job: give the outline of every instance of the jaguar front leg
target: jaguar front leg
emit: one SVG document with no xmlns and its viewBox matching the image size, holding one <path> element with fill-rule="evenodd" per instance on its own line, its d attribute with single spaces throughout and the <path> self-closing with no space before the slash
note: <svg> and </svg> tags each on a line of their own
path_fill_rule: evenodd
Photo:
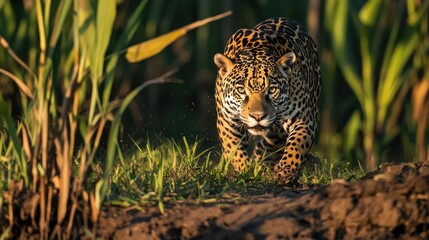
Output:
<svg viewBox="0 0 429 240">
<path fill-rule="evenodd" d="M 296 120 L 289 128 L 289 134 L 287 138 L 286 145 L 281 159 L 278 164 L 274 167 L 275 174 L 277 179 L 281 182 L 286 185 L 293 183 L 300 177 L 300 173 L 302 165 L 311 147 L 314 138 L 315 132 L 315 126 L 308 123 L 306 123 L 301 120 Z"/>
<path fill-rule="evenodd" d="M 277 161 L 282 157 L 287 135 L 282 129 L 279 130 L 271 131 L 264 135 L 260 141 L 258 141 L 253 152 L 253 158 L 257 161 L 263 161 L 268 166 L 273 167 L 276 161 Z"/>
<path fill-rule="evenodd" d="M 238 172 L 244 170 L 248 164 L 249 158 L 246 148 L 248 147 L 248 138 L 247 133 L 240 129 L 239 128 L 236 123 L 231 123 L 225 120 L 222 114 L 218 115 L 217 125 L 218 133 L 221 141 L 222 149 L 222 158 L 231 160 L 234 170 Z"/>
</svg>

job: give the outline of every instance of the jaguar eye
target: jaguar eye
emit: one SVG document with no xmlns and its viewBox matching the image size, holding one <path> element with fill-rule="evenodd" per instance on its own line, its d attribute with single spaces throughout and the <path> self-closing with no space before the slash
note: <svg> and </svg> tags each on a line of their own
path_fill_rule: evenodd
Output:
<svg viewBox="0 0 429 240">
<path fill-rule="evenodd" d="M 269 90 L 270 95 L 271 94 L 275 93 L 278 89 L 277 87 L 270 87 Z"/>
<path fill-rule="evenodd" d="M 237 92 L 240 94 L 244 94 L 245 92 L 245 91 L 244 87 L 237 87 Z"/>
</svg>

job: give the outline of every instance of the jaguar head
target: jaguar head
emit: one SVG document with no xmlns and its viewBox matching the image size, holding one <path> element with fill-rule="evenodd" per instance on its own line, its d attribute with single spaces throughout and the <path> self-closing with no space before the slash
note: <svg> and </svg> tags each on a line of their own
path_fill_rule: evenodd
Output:
<svg viewBox="0 0 429 240">
<path fill-rule="evenodd" d="M 276 60 L 271 56 L 275 55 L 260 50 L 250 49 L 245 49 L 236 54 L 233 60 L 224 55 L 217 53 L 213 59 L 218 68 L 218 73 L 222 83 L 223 105 L 227 112 L 234 114 L 240 119 L 240 121 L 246 125 L 249 132 L 254 135 L 260 135 L 264 133 L 276 119 L 278 112 L 287 100 L 289 95 L 288 78 L 290 74 L 292 66 L 296 59 L 295 55 L 291 50 Z"/>
</svg>

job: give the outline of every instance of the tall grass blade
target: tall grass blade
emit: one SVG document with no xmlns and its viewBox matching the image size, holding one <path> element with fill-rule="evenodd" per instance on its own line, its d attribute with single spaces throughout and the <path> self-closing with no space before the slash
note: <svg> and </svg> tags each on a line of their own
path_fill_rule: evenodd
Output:
<svg viewBox="0 0 429 240">
<path fill-rule="evenodd" d="M 37 19 L 39 38 L 40 50 L 41 59 L 40 57 L 41 64 L 45 64 L 46 43 L 46 33 L 45 26 L 43 20 L 44 19 L 42 11 L 42 5 L 41 0 L 36 0 L 36 9 Z M 40 80 L 40 76 L 39 74 L 39 78 Z"/>
<path fill-rule="evenodd" d="M 331 19 L 332 26 L 329 26 L 332 33 L 333 49 L 334 54 L 338 61 L 339 66 L 344 75 L 345 79 L 356 96 L 358 98 L 359 102 L 363 104 L 364 98 L 362 88 L 360 82 L 360 77 L 356 68 L 356 65 L 353 59 L 355 59 L 352 50 L 353 48 L 349 47 L 350 40 L 347 33 L 347 29 L 349 6 L 348 7 L 349 1 L 344 1 L 328 0 L 328 2 L 334 2 L 327 5 L 332 5 L 332 21 Z"/>
<path fill-rule="evenodd" d="M 130 17 L 124 30 L 124 34 L 122 34 L 115 45 L 114 52 L 118 51 L 128 44 L 136 32 L 141 23 L 141 19 L 143 10 L 147 4 L 148 0 L 143 0 L 145 1 L 141 1 Z M 104 86 L 102 105 L 105 106 L 107 105 L 110 99 L 111 91 L 113 83 L 115 73 L 115 69 L 118 63 L 119 55 L 114 53 L 106 57 L 106 61 L 108 58 L 108 64 L 107 62 L 105 77 L 105 88 Z"/>
<path fill-rule="evenodd" d="M 118 137 L 122 116 L 129 105 L 132 101 L 143 89 L 152 84 L 157 84 L 161 83 L 174 82 L 169 79 L 177 70 L 176 68 L 160 77 L 152 80 L 147 81 L 136 88 L 127 95 L 122 102 L 121 106 L 116 113 L 109 132 L 109 136 L 107 146 L 107 159 L 103 176 L 103 184 L 100 190 L 100 196 L 101 200 L 100 203 L 103 201 L 107 191 L 107 185 L 109 176 L 116 154 L 116 147 L 118 143 Z"/>
<path fill-rule="evenodd" d="M 100 78 L 103 72 L 103 67 L 105 55 L 108 46 L 110 41 L 114 22 L 116 17 L 116 0 L 103 0 L 98 2 L 96 17 L 96 32 L 94 45 L 95 49 L 91 49 L 91 63 L 93 73 L 93 77 Z"/>
<path fill-rule="evenodd" d="M 179 29 L 160 36 L 128 48 L 126 55 L 128 61 L 133 63 L 141 61 L 146 59 L 157 54 L 177 39 L 182 36 L 186 34 L 186 30 L 182 29 Z"/>
<path fill-rule="evenodd" d="M 126 51 L 126 58 L 128 61 L 133 63 L 138 62 L 153 56 L 157 54 L 177 39 L 185 34 L 189 31 L 196 28 L 200 27 L 210 22 L 223 18 L 232 14 L 233 12 L 229 11 L 222 14 L 211 17 L 198 21 L 160 36 L 129 47 Z"/>
<path fill-rule="evenodd" d="M 70 0 L 62 0 L 59 5 L 55 16 L 53 28 L 49 44 L 50 49 L 49 47 L 48 57 L 51 58 L 53 57 L 53 53 L 61 32 L 66 18 L 70 10 L 70 8 L 72 1 Z"/>
<path fill-rule="evenodd" d="M 60 131 L 61 131 L 59 139 L 55 139 L 55 141 L 57 152 L 56 159 L 60 169 L 60 177 L 59 196 L 57 210 L 57 225 L 59 226 L 63 221 L 67 213 L 67 204 L 69 199 L 70 193 L 71 160 L 68 156 L 69 156 L 69 146 L 67 128 L 62 125 L 66 124 L 63 121 Z M 72 0 L 64 0 L 60 2 L 60 3 L 56 11 L 55 16 L 55 21 L 53 27 L 52 33 L 50 38 L 48 54 L 47 58 L 49 62 L 56 61 L 53 59 L 54 55 L 54 50 L 56 46 L 65 21 L 66 17 L 69 12 Z M 45 9 L 45 13 L 49 13 L 49 9 Z M 51 69 L 44 69 L 47 71 Z M 49 222 L 49 218 L 47 221 Z"/>
<path fill-rule="evenodd" d="M 8 77 L 14 81 L 17 85 L 18 87 L 21 91 L 23 93 L 32 100 L 33 96 L 32 92 L 28 86 L 21 80 L 17 77 L 11 73 L 1 68 L 0 69 L 0 73 Z"/>
<path fill-rule="evenodd" d="M 365 3 L 365 4 L 359 12 L 358 17 L 359 15 L 359 19 L 364 25 L 371 26 L 375 25 L 379 12 L 382 8 L 383 0 L 370 0 Z"/>
<path fill-rule="evenodd" d="M 12 141 L 13 147 L 13 154 L 18 164 L 20 170 L 20 174 L 24 181 L 25 186 L 28 186 L 28 180 L 27 165 L 26 160 L 23 154 L 22 148 L 19 139 L 18 130 L 14 127 L 14 122 L 10 114 L 8 109 L 7 104 L 1 97 L 0 99 L 0 118 L 4 122 L 6 130 L 9 135 L 9 137 Z"/>
<path fill-rule="evenodd" d="M 410 59 L 415 48 L 418 43 L 419 35 L 417 26 L 409 26 L 406 32 L 401 36 L 393 50 L 392 55 L 389 61 L 386 72 L 386 77 L 383 83 L 380 87 L 380 93 L 377 99 L 377 103 L 379 107 L 379 113 L 377 121 L 380 126 L 383 122 L 384 123 L 390 104 L 393 100 L 402 84 L 404 80 L 400 76 L 404 69 L 405 65 Z"/>
<path fill-rule="evenodd" d="M 9 43 L 0 35 L 0 45 L 2 45 L 7 51 L 11 57 L 27 71 L 32 75 L 36 83 L 37 79 L 37 78 L 35 74 L 31 68 L 26 64 L 25 63 L 25 62 L 20 59 L 10 47 Z"/>
</svg>

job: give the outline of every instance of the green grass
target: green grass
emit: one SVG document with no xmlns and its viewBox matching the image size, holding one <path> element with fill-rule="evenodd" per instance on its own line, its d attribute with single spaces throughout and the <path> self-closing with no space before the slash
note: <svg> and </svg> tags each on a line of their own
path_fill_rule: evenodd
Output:
<svg viewBox="0 0 429 240">
<path fill-rule="evenodd" d="M 304 185 L 311 186 L 322 186 L 327 185 L 339 179 L 342 179 L 351 182 L 353 182 L 365 175 L 365 171 L 358 161 L 357 166 L 353 166 L 350 162 L 336 161 L 331 160 L 317 154 L 316 155 L 310 154 L 309 160 L 305 164 L 300 182 Z"/>
<path fill-rule="evenodd" d="M 245 172 L 238 174 L 232 171 L 227 160 L 223 160 L 219 161 L 216 153 L 211 149 L 199 149 L 199 142 L 189 143 L 185 137 L 183 140 L 179 143 L 172 140 L 166 140 L 161 144 L 155 147 L 149 143 L 143 145 L 135 144 L 134 149 L 128 149 L 129 154 L 124 154 L 123 158 L 119 160 L 112 169 L 110 178 L 111 186 L 110 193 L 112 198 L 123 196 L 132 199 L 140 198 L 144 201 L 148 196 L 156 196 L 157 199 L 167 199 L 176 200 L 187 199 L 204 200 L 208 198 L 212 198 L 219 194 L 230 191 L 236 191 L 243 194 L 255 192 L 258 189 L 264 189 L 269 185 L 275 184 L 268 172 L 267 168 L 258 164 L 253 165 Z"/>
<path fill-rule="evenodd" d="M 159 204 L 162 210 L 162 202 L 173 202 L 187 200 L 191 200 L 199 202 L 217 201 L 223 194 L 233 192 L 242 196 L 260 194 L 284 188 L 272 178 L 271 171 L 268 167 L 260 163 L 251 164 L 246 171 L 237 174 L 233 171 L 228 160 L 219 158 L 219 154 L 212 149 L 200 149 L 198 141 L 191 143 L 184 137 L 179 143 L 173 140 L 161 140 L 161 144 L 152 144 L 149 140 L 144 144 L 139 144 L 133 141 L 134 145 L 125 150 L 126 154 L 122 154 L 113 165 L 109 179 L 110 187 L 108 191 L 108 202 L 114 205 L 127 207 L 132 205 L 136 206 L 148 204 L 154 205 Z M 324 186 L 339 178 L 349 180 L 357 179 L 365 173 L 362 168 L 354 169 L 350 166 L 340 166 L 326 159 L 318 157 L 313 157 L 313 164 L 306 164 L 300 181 L 301 186 L 308 187 Z M 98 179 L 103 175 L 103 161 L 96 161 L 91 178 Z"/>
</svg>

